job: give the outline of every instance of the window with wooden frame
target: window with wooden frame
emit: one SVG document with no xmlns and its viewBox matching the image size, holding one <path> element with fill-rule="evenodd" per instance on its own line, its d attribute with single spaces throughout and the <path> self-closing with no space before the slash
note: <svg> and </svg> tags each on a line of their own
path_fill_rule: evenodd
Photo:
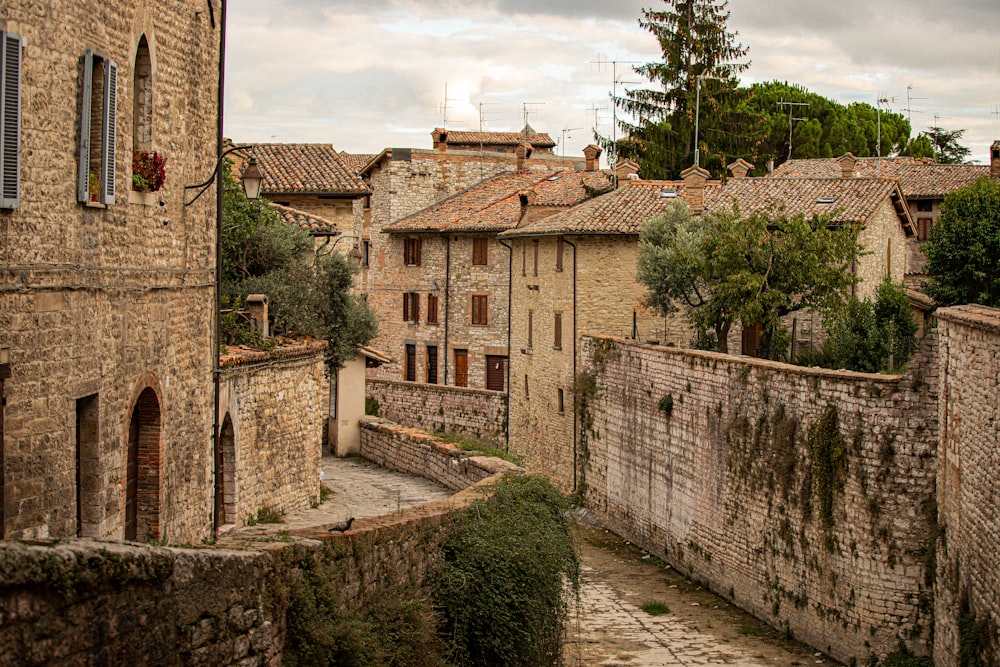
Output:
<svg viewBox="0 0 1000 667">
<path fill-rule="evenodd" d="M 416 381 L 416 344 L 405 344 L 404 371 L 404 377 L 405 381 L 414 382 Z"/>
<path fill-rule="evenodd" d="M 559 414 L 564 414 L 565 410 L 564 391 L 561 387 L 557 391 L 557 409 Z"/>
<path fill-rule="evenodd" d="M 472 318 L 471 323 L 474 325 L 488 325 L 488 295 L 473 295 L 471 298 L 471 306 Z"/>
<path fill-rule="evenodd" d="M 522 248 L 522 263 L 521 272 L 522 276 L 526 276 L 526 266 L 527 244 L 527 240 L 523 241 L 521 246 Z"/>
<path fill-rule="evenodd" d="M 421 263 L 421 238 L 408 238 L 404 240 L 404 264 L 408 266 L 419 266 Z"/>
<path fill-rule="evenodd" d="M 118 69 L 116 63 L 95 54 L 89 48 L 83 55 L 83 80 L 78 171 L 78 202 L 92 201 L 107 205 L 115 204 L 115 196 L 117 100 L 117 81 Z"/>
<path fill-rule="evenodd" d="M 438 296 L 433 294 L 427 294 L 427 307 L 425 319 L 427 324 L 438 324 Z"/>
<path fill-rule="evenodd" d="M 362 267 L 369 267 L 370 263 L 370 241 L 366 239 L 362 241 Z"/>
<path fill-rule="evenodd" d="M 20 181 L 21 92 L 22 44 L 22 37 L 13 33 L 0 31 L 0 209 L 19 209 Z"/>
<path fill-rule="evenodd" d="M 403 294 L 403 322 L 419 322 L 419 312 L 420 294 L 415 292 L 408 292 Z"/>
<path fill-rule="evenodd" d="M 923 241 L 928 240 L 930 229 L 932 225 L 932 218 L 917 218 L 917 236 L 918 240 Z"/>
<path fill-rule="evenodd" d="M 435 345 L 428 345 L 426 349 L 427 354 L 426 361 L 426 382 L 429 384 L 438 384 L 438 347 Z"/>
<path fill-rule="evenodd" d="M 557 237 L 556 246 L 556 255 L 555 270 L 558 272 L 564 271 L 563 270 L 564 241 L 562 236 Z"/>
<path fill-rule="evenodd" d="M 917 212 L 932 212 L 933 208 L 933 200 L 917 200 Z"/>
<path fill-rule="evenodd" d="M 527 329 L 527 348 L 530 350 L 533 346 L 533 310 L 528 310 Z"/>
<path fill-rule="evenodd" d="M 533 276 L 537 276 L 538 274 L 539 245 L 539 239 L 533 239 Z"/>
<path fill-rule="evenodd" d="M 486 237 L 473 237 L 472 265 L 484 266 L 488 265 L 488 251 L 489 239 Z"/>
<path fill-rule="evenodd" d="M 553 347 L 558 350 L 562 348 L 562 313 L 555 313 L 554 316 L 553 329 L 554 333 L 553 338 Z"/>
</svg>

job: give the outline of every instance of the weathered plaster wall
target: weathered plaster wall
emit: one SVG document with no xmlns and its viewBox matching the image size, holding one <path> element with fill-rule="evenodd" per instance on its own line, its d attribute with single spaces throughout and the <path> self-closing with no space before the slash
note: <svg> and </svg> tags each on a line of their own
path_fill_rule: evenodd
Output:
<svg viewBox="0 0 1000 667">
<path fill-rule="evenodd" d="M 939 466 L 937 479 L 939 520 L 941 532 L 937 555 L 935 661 L 938 667 L 957 667 L 960 662 L 960 645 L 973 646 L 981 653 L 979 664 L 996 664 L 1000 657 L 1000 548 L 1000 494 L 997 489 L 1000 478 L 1000 332 L 1000 310 L 977 306 L 963 306 L 937 310 L 941 373 Z"/>
<path fill-rule="evenodd" d="M 432 432 L 441 431 L 494 443 L 501 447 L 505 444 L 507 396 L 500 392 L 444 386 L 368 379 L 366 388 L 367 396 L 379 402 L 379 416 L 405 426 Z"/>
<path fill-rule="evenodd" d="M 584 339 L 585 368 L 594 381 L 582 419 L 581 480 L 587 503 L 619 532 L 741 607 L 845 662 L 893 652 L 901 639 L 919 653 L 925 651 L 931 625 L 933 573 L 925 571 L 925 554 L 932 550 L 937 436 L 937 399 L 936 340 L 928 336 L 905 376 L 882 376 L 796 367 L 767 361 L 590 338 Z"/>
<path fill-rule="evenodd" d="M 306 508 L 318 501 L 320 460 L 322 453 L 322 436 L 329 405 L 329 378 L 324 360 L 325 342 L 304 346 L 295 357 L 286 352 L 256 362 L 223 369 L 220 385 L 220 411 L 223 427 L 227 418 L 232 423 L 232 447 L 222 436 L 224 469 L 235 475 L 233 485 L 228 485 L 224 523 L 243 525 L 263 507 L 285 513 Z"/>
</svg>

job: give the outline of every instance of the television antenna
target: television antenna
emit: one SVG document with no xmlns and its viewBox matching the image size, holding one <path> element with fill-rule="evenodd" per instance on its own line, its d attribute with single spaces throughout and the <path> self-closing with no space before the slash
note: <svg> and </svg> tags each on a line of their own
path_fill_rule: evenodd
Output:
<svg viewBox="0 0 1000 667">
<path fill-rule="evenodd" d="M 794 117 L 793 113 L 795 107 L 808 107 L 810 103 L 800 103 L 781 100 L 777 103 L 779 107 L 787 106 L 788 108 L 789 127 L 788 154 L 787 160 L 792 159 L 792 149 L 793 127 L 794 121 L 802 121 L 807 120 L 806 118 Z"/>
<path fill-rule="evenodd" d="M 528 131 L 529 125 L 529 115 L 539 113 L 535 110 L 529 110 L 529 105 L 536 106 L 540 106 L 546 104 L 543 102 L 523 102 L 522 107 L 524 123 L 523 133 L 524 135 L 524 143 L 526 147 L 529 143 Z"/>
<path fill-rule="evenodd" d="M 581 130 L 584 128 L 563 128 L 562 133 L 562 138 L 560 146 L 561 148 L 561 156 L 565 158 L 565 145 L 567 134 L 573 131 Z M 573 135 L 569 135 L 571 139 Z"/>
<path fill-rule="evenodd" d="M 479 145 L 480 180 L 483 180 L 484 176 L 484 144 L 483 140 L 484 128 L 484 124 L 486 120 L 486 114 L 484 106 L 500 104 L 499 102 L 484 102 L 480 101 L 478 105 L 479 109 Z"/>
<path fill-rule="evenodd" d="M 444 102 L 440 105 L 438 110 L 442 113 L 442 128 L 447 129 L 449 123 L 448 114 L 450 107 L 448 102 L 455 101 L 461 101 L 457 98 L 448 98 L 448 84 L 446 81 L 445 85 L 444 98 Z"/>
<path fill-rule="evenodd" d="M 619 83 L 626 84 L 634 84 L 640 82 L 626 81 L 619 81 L 617 73 L 617 65 L 627 65 L 642 64 L 641 61 L 632 61 L 604 60 L 600 52 L 596 61 L 591 61 L 591 64 L 598 64 L 598 71 L 602 71 L 604 66 L 608 64 L 612 64 L 613 78 L 612 101 L 612 146 L 617 146 L 617 106 L 616 102 L 617 94 L 617 86 Z M 611 155 L 608 156 L 610 165 L 613 169 L 616 162 L 616 151 L 611 151 Z M 595 132 L 596 130 L 596 111 L 595 113 Z"/>
</svg>

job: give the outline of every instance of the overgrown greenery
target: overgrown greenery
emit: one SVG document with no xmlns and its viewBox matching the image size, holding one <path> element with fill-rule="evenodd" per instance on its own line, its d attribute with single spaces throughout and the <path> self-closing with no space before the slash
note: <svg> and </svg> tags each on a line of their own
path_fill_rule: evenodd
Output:
<svg viewBox="0 0 1000 667">
<path fill-rule="evenodd" d="M 931 278 L 925 289 L 939 305 L 950 305 L 975 303 L 1000 308 L 1000 182 L 984 177 L 969 185 L 958 189 L 947 195 L 942 206 L 942 214 L 932 227 L 924 251 L 927 258 L 926 274 Z"/>
<path fill-rule="evenodd" d="M 442 431 L 436 431 L 433 436 L 438 440 L 442 442 L 455 445 L 464 451 L 478 453 L 482 455 L 499 458 L 521 466 L 521 460 L 517 456 L 506 451 L 500 448 L 496 442 L 486 441 L 486 442 L 456 434 Z"/>
<path fill-rule="evenodd" d="M 738 207 L 695 217 L 683 201 L 677 201 L 662 214 L 649 220 L 640 231 L 637 280 L 647 286 L 646 303 L 666 314 L 685 306 L 690 309 L 690 320 L 697 331 L 713 333 L 720 351 L 727 351 L 727 336 L 734 322 L 749 326 L 762 324 L 759 355 L 779 359 L 785 352 L 781 317 L 800 308 L 813 308 L 822 313 L 835 312 L 844 301 L 846 289 L 857 279 L 847 268 L 860 251 L 854 226 L 833 227 L 826 216 L 789 216 L 776 209 L 743 216 Z"/>
<path fill-rule="evenodd" d="M 312 238 L 299 228 L 284 222 L 280 215 L 262 199 L 251 201 L 246 198 L 240 185 L 227 168 L 224 191 L 222 236 L 220 240 L 222 255 L 223 302 L 232 306 L 253 293 L 268 294 L 270 315 L 277 328 L 293 333 L 325 339 L 329 342 L 328 362 L 336 368 L 355 355 L 357 346 L 367 344 L 377 333 L 376 319 L 366 302 L 353 294 L 353 276 L 357 269 L 349 259 L 338 253 L 314 253 Z"/>
<path fill-rule="evenodd" d="M 569 501 L 543 478 L 532 476 L 512 476 L 496 487 L 492 496 L 476 502 L 449 527 L 443 550 L 443 563 L 435 598 L 444 618 L 443 633 L 450 645 L 449 663 L 458 667 L 505 665 L 509 667 L 528 666 L 546 667 L 560 664 L 563 628 L 568 612 L 564 591 L 566 580 L 578 587 L 579 573 L 577 557 L 564 513 Z"/>
<path fill-rule="evenodd" d="M 819 420 L 810 426 L 807 432 L 807 440 L 810 446 L 812 465 L 811 469 L 815 492 L 818 498 L 818 508 L 820 523 L 824 536 L 825 546 L 832 551 L 835 545 L 833 533 L 834 521 L 834 498 L 836 494 L 842 492 L 847 470 L 846 442 L 839 428 L 839 415 L 835 405 L 828 404 Z"/>
<path fill-rule="evenodd" d="M 568 613 L 564 584 L 578 585 L 578 563 L 565 512 L 569 501 L 542 477 L 509 476 L 493 487 L 493 493 L 452 516 L 439 526 L 428 525 L 420 539 L 440 546 L 439 560 L 430 562 L 427 576 L 399 583 L 382 574 L 377 577 L 357 571 L 359 559 L 366 558 L 373 544 L 357 538 L 346 547 L 330 543 L 318 554 L 293 545 L 283 552 L 284 571 L 269 588 L 269 604 L 286 610 L 287 638 L 283 664 L 295 666 L 332 665 L 355 667 L 453 667 L 503 665 L 540 667 L 560 664 L 564 622 Z M 359 594 L 345 603 L 342 597 L 344 583 L 360 579 Z"/>
</svg>

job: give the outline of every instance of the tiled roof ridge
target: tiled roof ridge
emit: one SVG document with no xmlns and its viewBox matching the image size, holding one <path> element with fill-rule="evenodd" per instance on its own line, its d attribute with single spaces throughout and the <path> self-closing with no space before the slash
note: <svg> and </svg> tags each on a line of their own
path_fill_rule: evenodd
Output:
<svg viewBox="0 0 1000 667">
<path fill-rule="evenodd" d="M 304 231 L 310 232 L 321 231 L 338 231 L 338 227 L 336 223 L 326 218 L 303 210 L 269 201 L 268 205 L 276 210 L 288 224 L 294 224 Z M 294 218 L 305 218 L 307 222 L 303 222 Z"/>
</svg>

